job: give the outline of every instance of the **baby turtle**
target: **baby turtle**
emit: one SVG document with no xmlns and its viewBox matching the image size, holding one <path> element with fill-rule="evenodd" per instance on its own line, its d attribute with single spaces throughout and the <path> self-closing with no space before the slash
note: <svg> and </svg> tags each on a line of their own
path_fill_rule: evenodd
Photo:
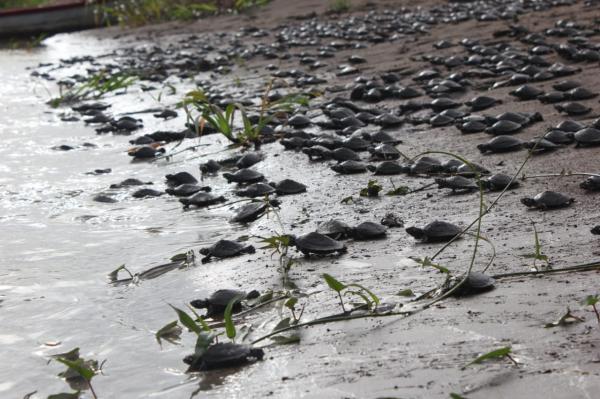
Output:
<svg viewBox="0 0 600 399">
<path fill-rule="evenodd" d="M 260 182 L 261 183 L 255 183 L 248 186 L 244 189 L 236 191 L 237 196 L 251 197 L 250 198 L 260 197 L 274 193 L 276 192 L 275 188 L 268 184 Z"/>
<path fill-rule="evenodd" d="M 576 146 L 593 146 L 600 145 L 600 130 L 593 128 L 585 128 L 578 131 L 574 134 L 574 138 L 576 142 Z"/>
<path fill-rule="evenodd" d="M 221 169 L 222 165 L 216 161 L 212 159 L 204 163 L 200 164 L 200 169 L 203 174 L 215 173 Z"/>
<path fill-rule="evenodd" d="M 502 102 L 502 101 L 491 97 L 485 96 L 478 96 L 473 98 L 465 103 L 467 106 L 471 107 L 471 111 L 477 111 L 484 110 Z"/>
<path fill-rule="evenodd" d="M 556 126 L 555 125 L 555 129 L 567 132 L 571 132 L 574 133 L 580 130 L 585 128 L 585 126 L 579 122 L 571 120 L 564 120 Z"/>
<path fill-rule="evenodd" d="M 222 317 L 228 304 L 235 299 L 236 300 L 233 306 L 233 313 L 236 313 L 242 310 L 242 305 L 241 301 L 245 299 L 252 299 L 258 297 L 259 293 L 256 291 L 252 291 L 249 293 L 242 291 L 230 289 L 223 289 L 213 292 L 210 297 L 203 300 L 194 300 L 190 302 L 191 306 L 200 309 L 207 309 L 206 317 L 210 318 L 217 317 Z"/>
<path fill-rule="evenodd" d="M 352 174 L 363 173 L 367 171 L 367 166 L 364 162 L 349 160 L 340 163 L 331 167 L 331 169 L 340 174 Z"/>
<path fill-rule="evenodd" d="M 152 184 L 152 182 L 144 182 L 138 179 L 132 178 L 128 178 L 124 180 L 117 184 L 111 184 L 110 187 L 111 189 L 115 189 L 141 185 Z"/>
<path fill-rule="evenodd" d="M 521 199 L 521 203 L 528 207 L 537 208 L 541 210 L 566 207 L 572 204 L 575 200 L 561 193 L 556 192 L 552 191 L 545 191 L 538 194 L 532 198 L 530 197 L 525 197 Z"/>
<path fill-rule="evenodd" d="M 485 175 L 490 174 L 490 171 L 484 167 L 478 164 L 472 162 L 469 164 L 463 164 L 456 169 L 456 174 L 466 177 L 475 177 L 476 174 Z"/>
<path fill-rule="evenodd" d="M 448 178 L 436 178 L 435 182 L 440 189 L 445 188 L 451 189 L 453 193 L 457 191 L 461 192 L 477 190 L 479 189 L 479 186 L 469 179 L 462 176 L 453 176 Z"/>
<path fill-rule="evenodd" d="M 164 194 L 165 193 L 157 190 L 146 188 L 141 188 L 143 189 L 136 190 L 132 195 L 133 198 L 141 199 L 142 198 L 158 197 Z"/>
<path fill-rule="evenodd" d="M 155 148 L 151 146 L 143 146 L 141 147 L 134 148 L 128 151 L 128 155 L 133 157 L 138 160 L 141 159 L 150 159 L 154 158 L 158 155 L 166 152 L 165 148 Z"/>
<path fill-rule="evenodd" d="M 580 187 L 585 190 L 590 191 L 600 191 L 600 175 L 594 175 L 596 176 L 591 176 L 587 177 L 584 181 L 580 183 Z"/>
<path fill-rule="evenodd" d="M 381 144 L 369 150 L 373 158 L 379 160 L 394 160 L 398 159 L 401 155 L 400 151 L 392 145 L 388 144 Z"/>
<path fill-rule="evenodd" d="M 416 239 L 429 242 L 440 242 L 449 241 L 462 232 L 462 229 L 454 224 L 442 221 L 433 221 L 422 228 L 414 227 L 409 227 L 405 231 Z"/>
<path fill-rule="evenodd" d="M 535 87 L 528 85 L 523 85 L 518 88 L 508 93 L 521 100 L 532 100 L 537 98 L 544 93 L 544 91 Z"/>
<path fill-rule="evenodd" d="M 475 295 L 481 293 L 486 292 L 494 288 L 495 280 L 491 277 L 483 273 L 479 272 L 470 272 L 466 280 L 453 294 L 455 296 L 464 296 Z M 451 287 L 461 281 L 463 277 L 461 276 L 453 279 L 449 283 Z"/>
<path fill-rule="evenodd" d="M 377 239 L 385 237 L 387 233 L 386 227 L 378 223 L 372 222 L 363 222 L 358 225 L 351 230 L 352 237 L 356 240 L 366 240 Z"/>
<path fill-rule="evenodd" d="M 500 120 L 491 126 L 485 129 L 487 133 L 495 135 L 501 135 L 512 134 L 517 132 L 522 129 L 523 125 L 509 120 Z"/>
<path fill-rule="evenodd" d="M 565 113 L 569 115 L 583 115 L 588 113 L 593 109 L 580 103 L 574 102 L 568 102 L 563 104 L 557 104 L 554 106 L 557 111 Z"/>
<path fill-rule="evenodd" d="M 306 186 L 303 184 L 291 179 L 285 179 L 277 183 L 270 183 L 271 186 L 275 188 L 277 194 L 282 196 L 285 195 L 292 195 L 301 193 L 306 192 Z"/>
<path fill-rule="evenodd" d="M 174 187 L 179 186 L 183 184 L 194 184 L 198 183 L 197 179 L 189 173 L 184 171 L 185 172 L 180 172 L 173 174 L 169 174 L 165 176 L 167 185 Z"/>
<path fill-rule="evenodd" d="M 235 216 L 231 220 L 232 222 L 239 223 L 248 223 L 253 221 L 261 217 L 268 210 L 269 206 L 278 206 L 280 202 L 276 200 L 272 200 L 268 203 L 264 201 L 260 201 L 252 202 L 241 207 L 237 211 Z"/>
<path fill-rule="evenodd" d="M 425 174 L 436 173 L 442 171 L 443 169 L 441 162 L 438 159 L 426 156 L 422 156 L 424 157 L 419 158 L 415 163 L 410 166 L 410 174 Z"/>
<path fill-rule="evenodd" d="M 598 225 L 594 226 L 591 230 L 591 233 L 594 235 L 600 235 L 600 225 Z"/>
<path fill-rule="evenodd" d="M 332 151 L 329 149 L 321 145 L 313 145 L 313 146 L 302 149 L 302 152 L 308 156 L 310 160 L 316 159 L 319 160 L 324 160 L 332 158 Z"/>
<path fill-rule="evenodd" d="M 575 139 L 574 138 L 574 134 L 571 132 L 567 132 L 560 130 L 556 129 L 552 129 L 546 133 L 543 137 L 544 139 L 549 141 L 555 144 L 568 144 L 572 143 Z"/>
<path fill-rule="evenodd" d="M 220 259 L 233 257 L 244 254 L 251 254 L 255 252 L 255 248 L 251 245 L 245 245 L 241 243 L 236 241 L 226 240 L 220 240 L 216 242 L 216 243 L 209 247 L 200 249 L 199 253 L 206 256 L 202 259 L 202 263 L 206 263 L 210 261 L 211 257 L 222 258 Z"/>
<path fill-rule="evenodd" d="M 348 148 L 344 147 L 341 147 L 334 150 L 330 153 L 332 158 L 339 162 L 343 162 L 349 160 L 357 161 L 361 161 L 361 159 L 359 155 L 354 151 Z"/>
<path fill-rule="evenodd" d="M 291 243 L 301 252 L 307 257 L 311 254 L 325 255 L 334 253 L 339 254 L 346 252 L 346 247 L 344 244 L 325 235 L 317 232 L 313 232 L 297 237 L 291 236 Z"/>
<path fill-rule="evenodd" d="M 492 191 L 503 191 L 508 185 L 508 189 L 518 187 L 519 183 L 516 179 L 512 181 L 512 177 L 505 174 L 500 173 L 496 173 L 481 181 L 483 188 Z"/>
<path fill-rule="evenodd" d="M 209 346 L 207 350 L 203 352 L 199 355 L 195 354 L 185 358 L 184 362 L 189 365 L 187 372 L 191 372 L 204 371 L 218 369 L 241 366 L 257 360 L 262 360 L 264 356 L 264 349 L 255 348 L 245 345 L 228 342 L 226 343 L 219 343 Z"/>
<path fill-rule="evenodd" d="M 519 139 L 512 136 L 504 135 L 499 135 L 483 144 L 479 144 L 477 147 L 481 153 L 488 153 L 486 152 L 497 153 L 515 151 L 519 150 L 523 148 L 523 142 Z"/>
<path fill-rule="evenodd" d="M 170 195 L 182 197 L 187 197 L 197 193 L 201 191 L 210 192 L 211 188 L 207 186 L 200 186 L 196 184 L 191 184 L 182 184 L 176 187 L 172 188 L 168 188 L 164 191 Z"/>
<path fill-rule="evenodd" d="M 256 164 L 262 160 L 263 158 L 262 154 L 261 154 L 257 152 L 248 152 L 239 158 L 236 163 L 236 166 L 241 169 L 247 168 L 252 166 Z"/>
<path fill-rule="evenodd" d="M 232 182 L 245 184 L 249 184 L 259 182 L 264 180 L 264 175 L 256 171 L 251 169 L 245 168 L 238 171 L 234 173 L 223 173 L 223 177 L 230 183 Z"/>
<path fill-rule="evenodd" d="M 327 221 L 320 224 L 317 228 L 316 232 L 327 236 L 335 240 L 343 239 L 348 237 L 352 229 L 349 225 L 339 220 L 335 219 L 331 219 Z"/>
<path fill-rule="evenodd" d="M 199 192 L 190 197 L 184 198 L 180 198 L 179 200 L 184 206 L 184 208 L 188 208 L 192 205 L 198 207 L 206 207 L 217 203 L 226 201 L 225 197 L 221 196 L 215 196 L 209 193 L 203 192 Z"/>
<path fill-rule="evenodd" d="M 528 149 L 534 154 L 538 154 L 553 151 L 562 147 L 562 145 L 556 144 L 548 140 L 542 138 L 540 139 L 533 139 L 528 142 L 524 142 L 523 146 Z"/>
<path fill-rule="evenodd" d="M 376 175 L 395 175 L 403 173 L 406 171 L 405 167 L 401 165 L 394 161 L 383 161 L 376 166 L 368 165 L 368 169 Z"/>
</svg>

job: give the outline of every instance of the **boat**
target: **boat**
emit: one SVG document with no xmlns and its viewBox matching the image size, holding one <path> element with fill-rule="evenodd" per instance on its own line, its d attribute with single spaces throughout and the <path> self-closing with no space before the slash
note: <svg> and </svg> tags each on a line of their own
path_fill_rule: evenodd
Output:
<svg viewBox="0 0 600 399">
<path fill-rule="evenodd" d="M 73 31 L 93 28 L 101 26 L 102 22 L 96 13 L 98 5 L 88 0 L 75 0 L 67 2 L 62 2 L 59 4 L 36 7 L 4 9 L 0 10 L 0 38 L 5 38 L 31 36 Z"/>
</svg>

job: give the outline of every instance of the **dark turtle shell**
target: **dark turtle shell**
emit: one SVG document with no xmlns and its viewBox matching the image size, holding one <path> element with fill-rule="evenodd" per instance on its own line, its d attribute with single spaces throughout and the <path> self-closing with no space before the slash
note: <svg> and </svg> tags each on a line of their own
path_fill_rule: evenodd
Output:
<svg viewBox="0 0 600 399">
<path fill-rule="evenodd" d="M 147 188 L 143 188 L 143 189 L 136 190 L 132 195 L 133 198 L 137 198 L 139 199 L 143 198 L 156 197 L 160 196 L 164 194 L 165 193 L 157 190 Z"/>
<path fill-rule="evenodd" d="M 495 280 L 491 277 L 483 273 L 479 272 L 470 272 L 466 280 L 454 293 L 455 296 L 464 296 L 473 295 L 481 293 L 486 292 L 494 288 Z M 460 277 L 456 279 L 456 283 L 463 279 Z"/>
<path fill-rule="evenodd" d="M 571 80 L 563 80 L 552 85 L 553 89 L 560 91 L 569 91 L 578 87 L 581 86 L 581 83 Z"/>
<path fill-rule="evenodd" d="M 384 161 L 380 163 L 375 167 L 369 164 L 369 170 L 373 172 L 376 175 L 395 175 L 407 172 L 406 171 L 405 167 L 401 165 L 394 161 Z"/>
<path fill-rule="evenodd" d="M 342 146 L 346 148 L 348 148 L 354 151 L 365 151 L 369 148 L 370 142 L 356 136 L 347 139 L 342 142 Z"/>
<path fill-rule="evenodd" d="M 129 151 L 128 150 L 128 154 L 136 159 L 150 159 L 156 157 L 157 155 L 165 152 L 165 148 L 159 148 L 157 149 L 151 146 L 143 146 L 141 147 L 135 148 Z"/>
<path fill-rule="evenodd" d="M 552 191 L 545 191 L 538 194 L 534 198 L 526 197 L 521 199 L 521 202 L 525 205 L 529 207 L 533 207 L 538 208 L 543 210 L 546 209 L 559 208 L 566 207 L 572 204 L 575 200 L 561 193 L 556 192 Z"/>
<path fill-rule="evenodd" d="M 462 176 L 457 176 L 446 178 L 436 178 L 435 182 L 438 186 L 438 188 L 448 188 L 454 191 L 467 191 L 476 190 L 480 187 L 472 180 Z"/>
<path fill-rule="evenodd" d="M 186 197 L 197 193 L 201 191 L 210 192 L 211 188 L 207 186 L 200 186 L 196 184 L 192 184 L 186 183 L 173 188 L 168 188 L 164 191 L 170 195 Z"/>
<path fill-rule="evenodd" d="M 322 234 L 316 232 L 312 232 L 305 235 L 295 238 L 293 242 L 297 249 L 306 256 L 313 254 L 320 254 L 322 255 L 336 253 L 342 253 L 346 251 L 346 246 L 342 243 Z"/>
<path fill-rule="evenodd" d="M 454 224 L 442 221 L 433 221 L 422 228 L 412 227 L 407 228 L 406 232 L 411 235 L 416 239 L 431 242 L 438 242 L 449 241 L 462 232 L 462 229 Z"/>
<path fill-rule="evenodd" d="M 590 99 L 595 97 L 599 94 L 592 92 L 586 88 L 582 87 L 577 87 L 567 92 L 569 99 L 577 101 Z"/>
<path fill-rule="evenodd" d="M 277 183 L 272 184 L 276 191 L 278 195 L 291 195 L 306 192 L 306 186 L 303 184 L 291 179 L 285 179 Z"/>
<path fill-rule="evenodd" d="M 318 225 L 316 232 L 327 236 L 336 240 L 342 239 L 347 237 L 351 229 L 349 225 L 339 220 L 335 219 L 331 219 Z"/>
<path fill-rule="evenodd" d="M 255 198 L 255 197 L 259 197 L 275 193 L 275 188 L 270 185 L 265 183 L 259 182 L 260 183 L 255 183 L 248 186 L 244 189 L 236 191 L 236 194 L 240 196 Z"/>
<path fill-rule="evenodd" d="M 363 173 L 367 171 L 367 167 L 366 163 L 358 161 L 349 160 L 340 163 L 331 167 L 331 169 L 338 173 L 343 174 L 352 174 Z"/>
<path fill-rule="evenodd" d="M 560 130 L 556 129 L 552 129 L 546 133 L 543 137 L 544 139 L 549 141 L 555 144 L 568 144 L 572 143 L 575 139 L 574 138 L 574 134 L 571 132 L 567 132 Z"/>
<path fill-rule="evenodd" d="M 202 259 L 202 263 L 205 263 L 209 261 L 211 257 L 221 258 L 225 258 L 234 257 L 243 254 L 248 253 L 255 253 L 255 248 L 251 245 L 245 245 L 242 243 L 236 241 L 226 240 L 220 240 L 209 247 L 200 249 L 200 253 L 206 256 Z"/>
<path fill-rule="evenodd" d="M 257 360 L 262 360 L 264 356 L 264 351 L 259 348 L 253 348 L 249 346 L 229 342 L 227 343 L 219 343 L 209 346 L 208 349 L 201 354 L 188 356 L 184 360 L 189 366 L 187 372 L 192 372 L 212 370 L 240 366 L 251 363 Z"/>
<path fill-rule="evenodd" d="M 485 96 L 477 96 L 466 102 L 465 104 L 470 107 L 472 111 L 478 111 L 486 109 L 491 107 L 501 102 L 501 101 L 491 97 Z"/>
<path fill-rule="evenodd" d="M 411 165 L 410 170 L 410 174 L 426 174 L 439 172 L 443 169 L 440 161 L 434 158 L 426 156 L 422 156 L 424 157 L 419 158 L 415 163 Z"/>
<path fill-rule="evenodd" d="M 531 100 L 535 99 L 544 93 L 544 91 L 538 88 L 528 85 L 523 85 L 512 91 L 509 94 L 516 97 L 521 100 Z"/>
<path fill-rule="evenodd" d="M 190 305 L 198 309 L 207 309 L 207 312 L 206 316 L 211 318 L 217 316 L 217 317 L 222 316 L 228 304 L 235 299 L 236 300 L 233 306 L 233 313 L 241 312 L 242 306 L 241 301 L 247 298 L 247 293 L 243 291 L 228 289 L 223 289 L 215 291 L 210 297 L 203 300 L 201 299 L 191 301 Z"/>
<path fill-rule="evenodd" d="M 465 134 L 477 133 L 482 132 L 487 128 L 487 124 L 481 121 L 467 121 L 457 126 L 460 131 Z"/>
<path fill-rule="evenodd" d="M 180 172 L 173 174 L 169 174 L 165 176 L 168 185 L 174 187 L 179 186 L 183 184 L 194 184 L 198 183 L 197 179 L 189 173 L 184 171 L 185 172 Z"/>
<path fill-rule="evenodd" d="M 378 223 L 372 222 L 363 222 L 358 225 L 352 229 L 352 237 L 356 240 L 366 240 L 382 238 L 386 236 L 387 232 L 386 227 Z"/>
<path fill-rule="evenodd" d="M 239 158 L 236 163 L 236 166 L 241 169 L 247 168 L 252 166 L 256 164 L 262 160 L 263 158 L 262 154 L 261 154 L 257 152 L 248 152 Z"/>
<path fill-rule="evenodd" d="M 565 113 L 569 115 L 583 115 L 588 113 L 593 109 L 580 103 L 574 102 L 566 102 L 568 103 L 554 105 L 557 111 Z"/>
<path fill-rule="evenodd" d="M 399 125 L 403 123 L 404 119 L 392 114 L 388 113 L 383 113 L 375 118 L 373 121 L 374 124 L 385 127 L 390 127 Z"/>
<path fill-rule="evenodd" d="M 231 220 L 232 222 L 239 223 L 248 223 L 253 221 L 261 217 L 267 210 L 269 206 L 265 201 L 258 201 L 256 202 L 252 202 L 248 204 L 244 205 L 238 209 L 235 216 Z"/>
<path fill-rule="evenodd" d="M 585 128 L 578 131 L 574 134 L 574 138 L 577 146 L 593 146 L 600 145 L 600 130 L 593 128 Z"/>
<path fill-rule="evenodd" d="M 133 178 L 129 178 L 124 180 L 117 184 L 111 184 L 110 187 L 111 189 L 115 189 L 134 186 L 144 185 L 149 184 L 153 184 L 150 182 L 144 182 L 138 179 Z"/>
<path fill-rule="evenodd" d="M 543 138 L 539 139 L 533 139 L 523 144 L 524 147 L 529 149 L 532 153 L 536 154 L 548 152 L 553 151 L 557 149 L 562 147 L 562 145 L 559 145 L 552 142 Z"/>
<path fill-rule="evenodd" d="M 464 163 L 458 160 L 459 159 L 451 158 L 451 159 L 444 161 L 441 166 L 442 166 L 444 172 L 449 173 L 455 173 L 460 166 Z"/>
<path fill-rule="evenodd" d="M 528 117 L 521 113 L 513 112 L 505 112 L 496 116 L 497 121 L 503 120 L 507 120 L 521 125 L 525 125 L 529 123 L 530 123 L 530 119 Z"/>
<path fill-rule="evenodd" d="M 402 141 L 393 137 L 388 133 L 380 130 L 376 133 L 370 135 L 370 140 L 375 143 L 384 143 L 394 145 L 400 144 Z"/>
<path fill-rule="evenodd" d="M 306 154 L 312 161 L 313 158 L 322 159 L 328 159 L 332 157 L 332 151 L 329 149 L 321 145 L 313 145 L 313 146 L 305 148 L 302 149 L 302 152 Z"/>
<path fill-rule="evenodd" d="M 565 120 L 561 122 L 556 126 L 555 125 L 555 129 L 564 131 L 574 133 L 585 128 L 586 127 L 582 124 L 576 121 L 570 120 Z"/>
<path fill-rule="evenodd" d="M 515 133 L 524 127 L 520 124 L 509 120 L 500 120 L 491 126 L 485 129 L 487 133 L 495 135 L 503 135 Z"/>
<path fill-rule="evenodd" d="M 494 191 L 502 191 L 508 186 L 509 189 L 519 186 L 519 182 L 516 179 L 512 181 L 512 177 L 502 173 L 498 173 L 493 175 L 482 181 L 482 183 L 487 190 Z"/>
<path fill-rule="evenodd" d="M 600 191 L 600 175 L 596 176 L 591 176 L 587 177 L 584 181 L 580 183 L 580 187 L 585 190 L 590 191 Z"/>
<path fill-rule="evenodd" d="M 259 172 L 251 169 L 245 168 L 238 171 L 234 173 L 224 173 L 223 176 L 229 183 L 233 182 L 238 183 L 243 183 L 247 184 L 259 182 L 264 180 L 264 175 Z"/>
<path fill-rule="evenodd" d="M 289 125 L 296 128 L 301 128 L 309 126 L 312 123 L 310 119 L 305 116 L 300 114 L 296 114 L 287 121 L 288 125 Z"/>
<path fill-rule="evenodd" d="M 201 164 L 200 167 L 201 172 L 204 174 L 212 173 L 216 173 L 218 171 L 222 168 L 221 164 L 215 160 L 211 159 L 206 162 Z"/>
<path fill-rule="evenodd" d="M 519 139 L 512 136 L 504 135 L 499 135 L 485 143 L 477 146 L 481 153 L 485 153 L 489 152 L 494 153 L 508 152 L 523 149 L 523 142 Z"/>
<path fill-rule="evenodd" d="M 203 192 L 198 192 L 190 197 L 184 198 L 180 198 L 180 202 L 184 205 L 184 209 L 190 206 L 203 207 L 209 206 L 220 202 L 224 202 L 226 199 L 222 196 L 216 196 L 209 193 Z"/>
<path fill-rule="evenodd" d="M 339 162 L 341 162 L 349 160 L 357 161 L 361 161 L 361 159 L 359 155 L 354 151 L 346 147 L 342 147 L 336 149 L 331 152 L 331 157 Z"/>
<path fill-rule="evenodd" d="M 375 159 L 386 160 L 394 160 L 399 158 L 401 154 L 399 150 L 392 145 L 388 144 L 380 144 L 370 150 L 371 154 Z"/>
<path fill-rule="evenodd" d="M 384 226 L 389 227 L 387 228 L 399 227 L 403 227 L 404 225 L 404 221 L 397 215 L 393 213 L 388 213 L 381 219 L 380 223 Z"/>
<path fill-rule="evenodd" d="M 481 175 L 487 175 L 491 172 L 486 168 L 478 164 L 472 162 L 469 164 L 463 164 L 457 168 L 456 173 L 459 175 L 466 177 L 474 177 L 477 173 Z"/>
<path fill-rule="evenodd" d="M 564 101 L 568 99 L 569 99 L 568 95 L 565 93 L 557 91 L 553 91 L 544 94 L 538 97 L 538 100 L 543 103 L 548 104 L 556 103 Z"/>
</svg>

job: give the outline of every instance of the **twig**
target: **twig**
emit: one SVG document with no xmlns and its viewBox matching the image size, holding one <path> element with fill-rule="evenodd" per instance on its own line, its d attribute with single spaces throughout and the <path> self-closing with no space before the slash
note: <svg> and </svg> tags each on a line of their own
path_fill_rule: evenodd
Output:
<svg viewBox="0 0 600 399">
<path fill-rule="evenodd" d="M 523 276 L 538 275 L 560 273 L 571 272 L 586 271 L 600 269 L 600 261 L 595 261 L 597 262 L 593 262 L 556 269 L 551 269 L 528 271 L 516 272 L 496 274 L 491 276 L 495 279 L 507 278 L 512 277 Z"/>
<path fill-rule="evenodd" d="M 547 174 L 533 175 L 529 176 L 523 175 L 520 180 L 523 180 L 535 178 L 556 177 L 580 176 L 599 177 L 600 177 L 600 174 L 589 173 L 583 172 L 574 172 L 572 173 L 568 172 L 570 173 L 551 174 Z"/>
</svg>

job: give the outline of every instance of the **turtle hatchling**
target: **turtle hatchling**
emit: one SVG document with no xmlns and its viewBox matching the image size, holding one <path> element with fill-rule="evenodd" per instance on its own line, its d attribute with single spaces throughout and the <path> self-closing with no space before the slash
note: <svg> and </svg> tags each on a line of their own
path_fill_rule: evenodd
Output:
<svg viewBox="0 0 600 399">
<path fill-rule="evenodd" d="M 442 221 L 433 221 L 422 228 L 414 227 L 410 227 L 406 229 L 406 232 L 418 240 L 430 242 L 442 242 L 451 240 L 463 231 L 461 228 L 451 223 Z"/>
<path fill-rule="evenodd" d="M 479 144 L 477 147 L 481 153 L 497 153 L 515 151 L 523 149 L 523 142 L 519 139 L 512 136 L 504 135 L 499 135 L 483 144 Z"/>
<path fill-rule="evenodd" d="M 251 254 L 255 252 L 255 248 L 251 245 L 245 245 L 241 243 L 236 241 L 226 240 L 220 240 L 209 247 L 200 249 L 199 253 L 206 256 L 202 259 L 202 263 L 206 263 L 210 261 L 211 257 L 221 258 L 228 258 L 233 257 L 244 254 Z"/>
<path fill-rule="evenodd" d="M 406 172 L 406 168 L 394 161 L 384 161 L 375 166 L 369 164 L 368 169 L 376 175 L 397 175 Z"/>
<path fill-rule="evenodd" d="M 301 252 L 306 256 L 310 256 L 310 254 L 326 255 L 329 254 L 340 254 L 346 252 L 346 247 L 343 243 L 333 239 L 323 234 L 315 232 L 310 233 L 297 237 L 291 237 L 291 243 Z"/>
<path fill-rule="evenodd" d="M 580 183 L 580 187 L 585 190 L 590 191 L 600 191 L 600 175 L 595 175 L 587 177 L 583 182 Z"/>
<path fill-rule="evenodd" d="M 270 185 L 265 183 L 260 182 L 258 183 L 254 183 L 250 185 L 243 189 L 236 191 L 236 194 L 239 196 L 254 198 L 256 197 L 260 197 L 274 193 L 276 192 L 275 188 Z"/>
<path fill-rule="evenodd" d="M 446 188 L 450 189 L 454 192 L 458 191 L 460 192 L 478 190 L 479 186 L 472 180 L 462 176 L 453 176 L 448 178 L 436 178 L 435 181 L 439 189 Z"/>
<path fill-rule="evenodd" d="M 491 126 L 485 129 L 487 133 L 495 135 L 501 135 L 512 134 L 517 132 L 522 129 L 523 126 L 521 124 L 508 120 L 500 120 Z"/>
<path fill-rule="evenodd" d="M 198 192 L 190 197 L 184 198 L 180 198 L 179 200 L 184 206 L 185 209 L 191 206 L 202 207 L 206 207 L 217 203 L 226 201 L 225 197 L 221 196 L 216 196 L 212 194 L 204 192 Z"/>
<path fill-rule="evenodd" d="M 557 111 L 565 113 L 569 115 L 583 115 L 588 113 L 593 109 L 580 103 L 574 102 L 568 102 L 563 104 L 557 104 L 554 106 Z"/>
<path fill-rule="evenodd" d="M 264 353 L 263 349 L 255 348 L 245 345 L 229 342 L 225 343 L 219 343 L 209 346 L 205 351 L 200 354 L 196 354 L 188 356 L 183 361 L 190 366 L 186 372 L 192 372 L 212 370 L 240 366 L 251 363 L 254 361 L 263 359 Z"/>
<path fill-rule="evenodd" d="M 521 199 L 521 203 L 528 207 L 537 208 L 541 210 L 566 207 L 571 205 L 575 200 L 572 198 L 560 193 L 552 191 L 545 191 L 538 194 L 532 198 L 530 197 L 525 197 Z"/>
<path fill-rule="evenodd" d="M 169 174 L 165 176 L 167 185 L 174 187 L 184 184 L 194 184 L 198 182 L 194 176 L 187 172 L 183 171 L 184 172 L 180 172 L 173 174 Z"/>
<path fill-rule="evenodd" d="M 385 237 L 387 233 L 386 227 L 378 223 L 372 222 L 364 222 L 352 228 L 351 233 L 352 237 L 356 240 L 366 240 L 377 239 Z"/>
<path fill-rule="evenodd" d="M 351 227 L 347 224 L 339 220 L 335 219 L 331 219 L 318 225 L 316 232 L 327 236 L 335 240 L 343 239 L 348 237 L 351 230 Z"/>
<path fill-rule="evenodd" d="M 186 183 L 188 184 L 182 184 L 173 188 L 168 188 L 164 191 L 170 195 L 182 197 L 187 197 L 197 193 L 201 191 L 210 192 L 211 188 L 207 186 L 200 186 L 196 184 L 192 184 Z"/>
<path fill-rule="evenodd" d="M 285 179 L 277 183 L 270 183 L 271 186 L 275 188 L 277 194 L 281 196 L 286 195 L 292 195 L 301 193 L 306 192 L 306 186 L 303 184 L 291 179 Z"/>
<path fill-rule="evenodd" d="M 349 160 L 340 163 L 331 167 L 331 169 L 340 174 L 352 174 L 363 173 L 367 171 L 367 167 L 366 163 L 358 161 Z"/>
<path fill-rule="evenodd" d="M 233 182 L 238 183 L 249 184 L 259 182 L 264 180 L 264 175 L 256 171 L 251 169 L 245 168 L 238 171 L 234 173 L 223 173 L 223 177 L 230 183 Z"/>
<path fill-rule="evenodd" d="M 483 188 L 492 191 L 503 191 L 508 185 L 508 189 L 518 187 L 520 183 L 515 179 L 505 174 L 497 173 L 492 175 L 481 181 Z"/>
<path fill-rule="evenodd" d="M 470 272 L 465 281 L 453 294 L 455 296 L 465 296 L 474 295 L 492 290 L 494 287 L 495 279 L 483 273 L 479 272 Z M 452 282 L 449 284 L 457 283 L 461 281 L 463 277 L 458 277 Z"/>
<path fill-rule="evenodd" d="M 585 128 L 578 131 L 574 134 L 574 138 L 576 142 L 576 146 L 595 146 L 600 145 L 600 130 L 593 128 Z"/>
<path fill-rule="evenodd" d="M 261 217 L 267 211 L 270 206 L 278 206 L 280 201 L 272 200 L 267 203 L 266 201 L 260 201 L 252 202 L 248 204 L 244 205 L 238 209 L 235 216 L 231 220 L 232 222 L 239 223 L 248 223 L 253 221 Z"/>
<path fill-rule="evenodd" d="M 215 317 L 222 317 L 228 304 L 235 299 L 235 302 L 232 309 L 234 314 L 242 310 L 242 305 L 241 301 L 245 299 L 253 299 L 258 297 L 259 293 L 256 291 L 252 291 L 249 293 L 242 291 L 230 289 L 222 289 L 216 291 L 209 297 L 205 299 L 194 300 L 190 302 L 191 306 L 200 309 L 207 309 L 206 317 L 212 318 Z"/>
</svg>

